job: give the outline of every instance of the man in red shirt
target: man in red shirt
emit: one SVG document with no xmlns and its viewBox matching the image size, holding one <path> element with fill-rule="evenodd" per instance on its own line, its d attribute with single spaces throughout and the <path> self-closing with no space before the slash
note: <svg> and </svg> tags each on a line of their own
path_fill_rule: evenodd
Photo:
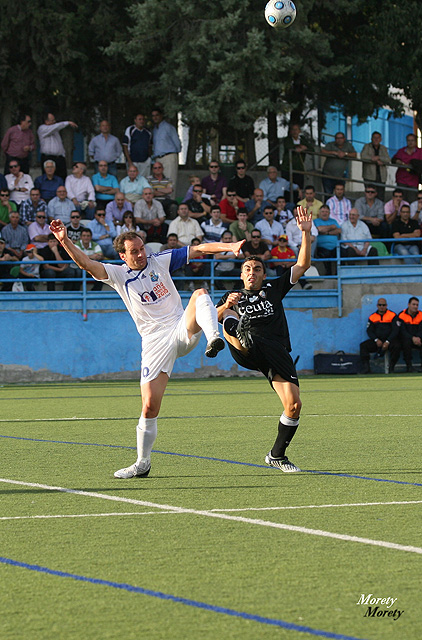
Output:
<svg viewBox="0 0 422 640">
<path fill-rule="evenodd" d="M 245 207 L 245 203 L 240 199 L 238 197 L 235 191 L 229 188 L 227 191 L 227 197 L 220 201 L 221 219 L 224 223 L 231 223 L 237 220 L 237 214 L 238 210 Z"/>
<path fill-rule="evenodd" d="M 30 128 L 31 124 L 31 117 L 23 112 L 18 118 L 19 123 L 9 128 L 6 132 L 1 143 L 1 147 L 6 156 L 6 161 L 4 173 L 10 174 L 9 162 L 14 159 L 18 160 L 23 173 L 29 174 L 29 153 L 35 149 L 35 141 L 33 133 Z"/>
<path fill-rule="evenodd" d="M 288 245 L 288 236 L 285 234 L 281 234 L 278 239 L 278 245 L 274 247 L 271 251 L 271 255 L 273 259 L 280 259 L 285 261 L 274 263 L 271 265 L 276 268 L 277 275 L 281 276 L 285 270 L 290 268 L 294 263 L 296 256 L 294 252 Z M 291 262 L 284 262 L 288 260 Z"/>
</svg>

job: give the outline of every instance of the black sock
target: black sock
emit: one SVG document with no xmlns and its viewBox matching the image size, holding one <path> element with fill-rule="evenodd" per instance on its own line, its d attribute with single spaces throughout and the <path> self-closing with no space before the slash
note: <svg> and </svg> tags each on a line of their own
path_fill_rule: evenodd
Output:
<svg viewBox="0 0 422 640">
<path fill-rule="evenodd" d="M 278 427 L 278 434 L 271 451 L 271 455 L 276 458 L 284 457 L 287 448 L 295 434 L 299 424 L 299 419 L 293 419 L 288 417 L 283 414 L 280 419 Z M 286 424 L 288 422 L 291 424 Z"/>
<path fill-rule="evenodd" d="M 236 331 L 239 320 L 233 316 L 229 316 L 224 319 L 223 324 L 223 328 L 225 332 L 229 335 L 233 337 L 236 337 Z"/>
</svg>

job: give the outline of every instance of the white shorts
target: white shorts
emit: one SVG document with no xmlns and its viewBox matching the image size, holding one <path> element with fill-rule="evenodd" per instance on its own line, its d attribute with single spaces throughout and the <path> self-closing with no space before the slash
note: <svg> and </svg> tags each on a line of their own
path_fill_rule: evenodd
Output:
<svg viewBox="0 0 422 640">
<path fill-rule="evenodd" d="M 141 385 L 156 379 L 161 372 L 165 372 L 170 377 L 176 358 L 186 355 L 196 347 L 202 334 L 202 330 L 189 339 L 186 324 L 186 310 L 178 321 L 172 326 L 163 331 L 145 336 L 142 341 L 141 377 L 140 381 Z"/>
</svg>

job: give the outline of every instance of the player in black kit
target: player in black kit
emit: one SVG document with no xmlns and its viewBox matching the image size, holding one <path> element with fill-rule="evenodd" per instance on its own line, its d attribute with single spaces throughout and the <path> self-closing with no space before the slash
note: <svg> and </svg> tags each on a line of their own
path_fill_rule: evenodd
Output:
<svg viewBox="0 0 422 640">
<path fill-rule="evenodd" d="M 291 348 L 288 327 L 282 303 L 283 298 L 310 266 L 311 262 L 311 240 L 310 233 L 312 222 L 312 215 L 307 213 L 302 207 L 298 207 L 297 223 L 302 232 L 302 242 L 296 263 L 280 277 L 265 284 L 266 270 L 264 262 L 258 256 L 251 256 L 242 263 L 241 278 L 245 287 L 240 291 L 227 292 L 217 304 L 219 321 L 223 323 L 224 334 L 234 360 L 240 365 L 248 369 L 261 371 L 267 378 L 280 399 L 284 409 L 278 425 L 278 435 L 272 448 L 265 459 L 266 463 L 285 472 L 296 472 L 301 470 L 286 457 L 286 450 L 298 427 L 301 404 L 298 379 L 294 364 L 290 354 Z"/>
</svg>

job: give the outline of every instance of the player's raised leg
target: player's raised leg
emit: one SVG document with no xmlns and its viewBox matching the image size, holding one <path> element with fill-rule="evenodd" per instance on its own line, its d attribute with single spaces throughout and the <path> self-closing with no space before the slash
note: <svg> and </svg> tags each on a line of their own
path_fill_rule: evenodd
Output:
<svg viewBox="0 0 422 640">
<path fill-rule="evenodd" d="M 302 404 L 300 398 L 299 388 L 296 384 L 286 381 L 277 374 L 274 378 L 272 382 L 273 387 L 280 399 L 282 403 L 284 411 L 280 418 L 277 437 L 271 450 L 265 458 L 265 462 L 271 466 L 278 468 L 285 472 L 296 472 L 301 470 L 290 461 L 286 455 L 286 450 L 291 441 L 294 436 L 299 425 L 299 417 Z"/>
<path fill-rule="evenodd" d="M 205 351 L 205 355 L 211 358 L 215 357 L 225 346 L 223 339 L 220 336 L 218 326 L 218 318 L 217 311 L 206 289 L 202 288 L 195 291 L 192 295 L 186 309 L 186 324 L 189 338 L 203 329 L 207 342 L 207 346 Z"/>
</svg>

